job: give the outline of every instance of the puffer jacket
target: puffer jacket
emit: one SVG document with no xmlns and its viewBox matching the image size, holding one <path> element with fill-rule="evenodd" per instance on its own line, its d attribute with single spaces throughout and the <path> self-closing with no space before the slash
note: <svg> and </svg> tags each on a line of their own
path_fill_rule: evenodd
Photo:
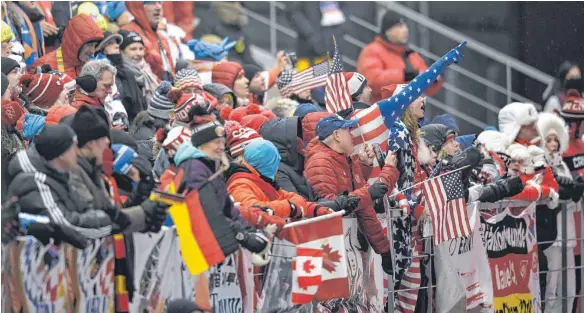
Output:
<svg viewBox="0 0 584 313">
<path fill-rule="evenodd" d="M 145 59 L 150 66 L 155 75 L 161 80 L 165 79 L 165 72 L 163 62 L 163 58 L 160 47 L 162 47 L 170 66 L 170 74 L 174 77 L 174 65 L 169 42 L 167 37 L 160 31 L 152 29 L 146 15 L 143 3 L 139 2 L 127 1 L 126 6 L 127 10 L 136 18 L 128 24 L 122 27 L 122 29 L 137 32 L 144 41 L 145 51 Z"/>
<path fill-rule="evenodd" d="M 31 68 L 34 70 L 38 66 L 45 64 L 49 64 L 54 69 L 63 72 L 73 78 L 77 78 L 83 65 L 78 58 L 78 54 L 83 45 L 88 42 L 95 41 L 97 42 L 103 40 L 103 33 L 95 22 L 90 16 L 84 14 L 80 14 L 73 17 L 69 22 L 63 33 L 63 38 L 61 46 L 56 50 L 38 59 Z"/>
<path fill-rule="evenodd" d="M 256 206 L 268 207 L 273 210 L 274 215 L 283 218 L 287 218 L 314 217 L 319 204 L 307 201 L 300 195 L 280 189 L 278 185 L 269 179 L 263 177 L 251 166 L 244 161 L 240 166 L 232 166 L 227 185 L 227 190 L 233 197 L 235 201 L 249 207 Z"/>
<path fill-rule="evenodd" d="M 77 89 L 74 94 L 71 102 L 71 106 L 77 109 L 81 108 L 80 107 L 85 105 L 97 108 L 103 108 L 103 104 L 100 102 L 98 98 L 90 96 L 81 91 L 82 90 Z"/>
<path fill-rule="evenodd" d="M 104 211 L 96 210 L 91 210 L 83 204 L 71 187 L 68 174 L 59 172 L 49 166 L 48 162 L 43 159 L 33 147 L 19 151 L 10 163 L 9 172 L 11 183 L 8 189 L 8 197 L 14 196 L 18 197 L 22 212 L 27 213 L 48 216 L 52 222 L 59 224 L 64 227 L 70 227 L 88 238 L 100 238 L 111 234 L 115 231 L 116 226 Z"/>
<path fill-rule="evenodd" d="M 361 51 L 357 63 L 357 71 L 365 76 L 372 91 L 370 102 L 374 103 L 382 99 L 381 92 L 382 87 L 394 84 L 402 84 L 407 83 L 405 80 L 405 70 L 408 65 L 421 73 L 425 71 L 428 67 L 420 54 L 409 49 L 404 45 L 396 45 L 389 42 L 380 36 L 377 36 L 374 41 L 365 46 Z M 441 77 L 424 93 L 428 95 L 432 95 L 438 91 L 442 85 L 442 79 Z"/>
<path fill-rule="evenodd" d="M 307 145 L 312 139 L 316 137 L 316 126 L 319 121 L 323 118 L 332 114 L 333 113 L 327 112 L 313 112 L 305 115 L 301 122 L 302 126 L 302 138 L 305 145 Z"/>
<path fill-rule="evenodd" d="M 263 138 L 272 142 L 277 148 L 281 158 L 275 180 L 279 187 L 286 191 L 298 194 L 311 201 L 317 201 L 317 195 L 308 183 L 303 174 L 304 170 L 304 156 L 300 153 L 299 148 L 302 143 L 298 133 L 299 129 L 299 117 L 290 117 L 288 118 L 274 119 L 266 122 L 260 129 L 260 134 Z"/>
<path fill-rule="evenodd" d="M 531 183 L 532 179 L 536 178 L 537 173 L 531 174 L 524 174 L 520 175 L 520 177 L 525 186 L 522 192 L 510 198 L 510 199 L 515 200 L 529 201 L 531 202 L 546 199 L 549 197 L 551 190 L 558 192 L 559 188 L 558 184 L 553 175 L 553 171 L 549 167 L 544 170 L 541 181 L 539 184 L 535 182 Z"/>
<path fill-rule="evenodd" d="M 373 208 L 373 203 L 368 191 L 367 177 L 364 177 L 359 161 L 355 158 L 349 158 L 331 149 L 318 140 L 318 138 L 314 138 L 307 147 L 306 152 L 305 175 L 308 181 L 319 194 L 321 196 L 328 199 L 333 199 L 338 195 L 346 191 L 353 195 L 358 196 L 361 200 L 358 207 L 354 212 L 356 215 L 361 228 L 365 232 L 366 236 L 376 253 L 381 254 L 386 253 L 390 251 L 390 244 L 388 239 L 383 233 L 382 227 Z M 380 174 L 380 180 L 390 186 L 394 186 L 400 174 L 395 167 L 386 164 Z"/>
</svg>

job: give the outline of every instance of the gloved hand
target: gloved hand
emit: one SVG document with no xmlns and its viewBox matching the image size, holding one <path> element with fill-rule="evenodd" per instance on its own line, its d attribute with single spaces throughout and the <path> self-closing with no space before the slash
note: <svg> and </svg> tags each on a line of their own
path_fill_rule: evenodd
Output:
<svg viewBox="0 0 584 313">
<path fill-rule="evenodd" d="M 20 207 L 17 197 L 12 197 L 2 204 L 2 212 L 1 216 L 2 234 L 1 239 L 2 243 L 7 244 L 14 240 L 21 235 L 21 225 L 17 215 L 20 213 Z"/>
<path fill-rule="evenodd" d="M 57 224 L 33 223 L 27 229 L 27 234 L 34 237 L 45 245 L 50 244 L 50 238 L 54 238 L 54 244 L 58 245 L 64 242 L 69 244 L 78 249 L 83 249 L 87 247 L 89 241 L 85 237 L 76 231 L 68 227 L 63 227 Z"/>
<path fill-rule="evenodd" d="M 168 212 L 167 212 L 169 205 L 161 202 L 158 202 L 147 199 L 141 205 L 142 209 L 143 209 L 146 216 L 146 224 L 147 226 L 145 230 L 147 232 L 158 232 L 161 228 L 166 219 Z"/>
<path fill-rule="evenodd" d="M 325 206 L 319 205 L 315 207 L 314 212 L 314 217 L 330 214 L 335 212 L 334 210 Z"/>
<path fill-rule="evenodd" d="M 389 188 L 385 183 L 377 182 L 376 182 L 368 188 L 369 195 L 370 195 L 373 201 L 383 198 L 384 195 L 388 192 Z"/>
<path fill-rule="evenodd" d="M 551 189 L 550 188 L 550 193 L 547 199 L 551 201 L 548 204 L 548 208 L 553 209 L 557 208 L 559 200 L 559 195 L 555 190 Z"/>
<path fill-rule="evenodd" d="M 238 231 L 235 237 L 238 242 L 246 249 L 253 253 L 259 253 L 263 252 L 268 245 L 269 241 L 265 235 L 261 231 L 253 229 L 255 230 L 242 230 Z"/>
<path fill-rule="evenodd" d="M 393 268 L 391 255 L 388 253 L 384 254 L 382 254 L 382 268 L 385 273 L 389 275 L 393 275 Z"/>
<path fill-rule="evenodd" d="M 575 184 L 574 182 L 574 187 L 572 191 L 572 198 L 571 196 L 572 201 L 577 202 L 581 199 L 584 193 L 584 184 L 576 182 Z"/>
<path fill-rule="evenodd" d="M 564 176 L 559 175 L 555 175 L 555 178 L 559 186 L 559 192 L 558 190 L 560 200 L 567 200 L 572 198 L 572 194 L 574 186 L 574 182 L 571 178 Z"/>
<path fill-rule="evenodd" d="M 411 63 L 410 62 L 406 60 L 406 66 L 404 70 L 404 78 L 405 82 L 408 82 L 412 80 L 419 75 L 419 71 L 413 67 Z"/>
<path fill-rule="evenodd" d="M 272 216 L 274 215 L 274 212 L 272 208 L 265 206 L 256 205 L 252 205 L 252 207 L 257 208 L 268 214 Z"/>
<path fill-rule="evenodd" d="M 127 215 L 123 213 L 121 209 L 114 205 L 110 205 L 105 211 L 113 222 L 118 226 L 120 231 L 122 231 L 128 227 L 131 223 L 130 219 Z"/>
<path fill-rule="evenodd" d="M 502 198 L 506 198 L 514 196 L 518 194 L 522 191 L 523 191 L 524 185 L 520 177 L 518 176 L 513 176 L 515 177 L 504 178 L 506 179 L 501 179 L 496 182 L 496 184 L 502 187 L 501 194 Z"/>
<path fill-rule="evenodd" d="M 349 214 L 359 205 L 360 198 L 355 196 L 349 195 L 339 195 L 333 200 L 321 200 L 317 202 L 324 207 L 328 207 L 336 212 L 343 210 L 346 211 L 345 215 Z"/>
</svg>

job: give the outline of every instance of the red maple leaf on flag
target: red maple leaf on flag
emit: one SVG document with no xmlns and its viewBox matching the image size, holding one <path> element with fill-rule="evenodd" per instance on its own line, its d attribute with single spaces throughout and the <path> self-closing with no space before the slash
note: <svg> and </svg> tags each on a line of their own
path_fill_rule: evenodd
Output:
<svg viewBox="0 0 584 313">
<path fill-rule="evenodd" d="M 303 264 L 303 269 L 306 273 L 310 274 L 310 273 L 315 267 L 311 262 L 310 260 L 306 260 Z"/>
<path fill-rule="evenodd" d="M 333 273 L 336 269 L 336 267 L 335 263 L 336 263 L 340 262 L 341 258 L 341 256 L 338 251 L 333 251 L 331 246 L 328 244 L 322 246 L 323 260 L 323 268 L 329 272 L 329 273 Z"/>
</svg>

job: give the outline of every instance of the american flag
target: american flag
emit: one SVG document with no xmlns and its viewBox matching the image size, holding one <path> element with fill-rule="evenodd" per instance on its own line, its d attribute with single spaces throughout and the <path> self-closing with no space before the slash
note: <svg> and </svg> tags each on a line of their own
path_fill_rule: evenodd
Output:
<svg viewBox="0 0 584 313">
<path fill-rule="evenodd" d="M 464 196 L 462 177 L 462 172 L 457 170 L 433 178 L 424 182 L 422 188 L 428 210 L 431 218 L 434 235 L 434 244 L 437 245 L 445 241 L 461 237 L 469 236 L 471 233 L 471 229 Z"/>
<path fill-rule="evenodd" d="M 339 52 L 335 41 L 334 49 L 331 66 L 328 77 L 326 81 L 325 94 L 325 104 L 328 111 L 334 113 L 350 108 L 352 108 L 352 100 L 350 90 L 343 72 L 343 67 Z"/>
<path fill-rule="evenodd" d="M 326 84 L 327 75 L 329 70 L 329 63 L 330 62 L 326 61 L 315 65 L 305 70 L 298 73 L 283 73 L 280 75 L 290 75 L 289 80 L 289 84 L 280 89 L 281 95 L 285 97 L 289 96 L 293 94 L 298 94 L 304 91 L 309 90 L 316 88 L 325 86 Z"/>
</svg>

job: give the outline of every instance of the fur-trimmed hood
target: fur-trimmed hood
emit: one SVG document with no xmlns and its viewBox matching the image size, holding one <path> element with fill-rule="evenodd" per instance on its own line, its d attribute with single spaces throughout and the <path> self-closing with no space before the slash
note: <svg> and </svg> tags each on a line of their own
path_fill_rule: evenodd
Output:
<svg viewBox="0 0 584 313">
<path fill-rule="evenodd" d="M 569 135 L 566 126 L 565 121 L 560 117 L 555 114 L 551 113 L 544 112 L 539 114 L 537 125 L 538 131 L 542 139 L 541 144 L 542 149 L 546 150 L 545 145 L 546 137 L 552 134 L 556 135 L 558 139 L 559 143 L 559 149 L 558 153 L 563 154 L 567 150 L 569 142 Z"/>
<path fill-rule="evenodd" d="M 538 114 L 533 104 L 528 103 L 514 102 L 507 105 L 500 110 L 498 116 L 500 131 L 508 136 L 511 141 L 515 141 L 521 127 L 527 125 L 534 123 L 538 120 Z"/>
</svg>

